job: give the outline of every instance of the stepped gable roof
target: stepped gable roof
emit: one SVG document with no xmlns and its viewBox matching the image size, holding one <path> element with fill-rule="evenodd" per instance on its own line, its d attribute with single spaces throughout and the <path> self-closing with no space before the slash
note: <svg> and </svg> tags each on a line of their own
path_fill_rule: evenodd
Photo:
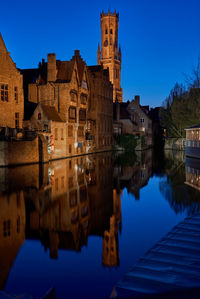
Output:
<svg viewBox="0 0 200 299">
<path fill-rule="evenodd" d="M 197 124 L 195 125 L 184 129 L 186 130 L 195 129 L 196 128 L 200 128 L 200 124 Z"/>
<path fill-rule="evenodd" d="M 8 52 L 3 39 L 1 33 L 0 34 L 0 52 L 7 53 Z"/>
<path fill-rule="evenodd" d="M 80 52 L 79 50 L 75 50 L 74 52 L 74 56 L 72 57 L 71 61 L 76 61 L 77 64 L 78 74 L 80 82 L 82 82 L 84 71 L 86 66 L 86 62 L 84 61 L 83 60 L 81 56 L 80 57 Z"/>
<path fill-rule="evenodd" d="M 42 109 L 44 113 L 47 117 L 50 120 L 58 122 L 64 122 L 59 115 L 55 108 L 56 107 L 44 105 L 40 104 Z"/>
</svg>

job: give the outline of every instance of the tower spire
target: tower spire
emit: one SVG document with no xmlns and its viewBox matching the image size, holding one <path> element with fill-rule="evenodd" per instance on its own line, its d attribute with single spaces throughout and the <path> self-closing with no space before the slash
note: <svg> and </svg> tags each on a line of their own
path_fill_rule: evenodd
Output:
<svg viewBox="0 0 200 299">
<path fill-rule="evenodd" d="M 97 57 L 97 64 L 100 65 L 100 61 L 101 55 L 99 43 L 98 44 Z"/>
<path fill-rule="evenodd" d="M 123 102 L 123 91 L 121 87 L 121 50 L 120 45 L 118 49 L 118 37 L 119 17 L 119 13 L 113 12 L 109 9 L 107 10 L 109 11 L 101 13 L 101 50 L 98 44 L 97 57 L 97 63 L 102 64 L 104 69 L 109 68 L 109 78 L 113 85 L 113 101 L 115 102 L 117 98 L 119 102 Z"/>
</svg>

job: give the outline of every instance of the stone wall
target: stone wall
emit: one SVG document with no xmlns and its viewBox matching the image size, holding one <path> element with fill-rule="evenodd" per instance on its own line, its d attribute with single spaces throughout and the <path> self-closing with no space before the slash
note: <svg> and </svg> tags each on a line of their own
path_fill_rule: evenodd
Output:
<svg viewBox="0 0 200 299">
<path fill-rule="evenodd" d="M 39 162 L 39 150 L 38 137 L 31 141 L 1 141 L 0 144 L 0 166 L 13 165 L 21 164 L 34 163 Z"/>
</svg>

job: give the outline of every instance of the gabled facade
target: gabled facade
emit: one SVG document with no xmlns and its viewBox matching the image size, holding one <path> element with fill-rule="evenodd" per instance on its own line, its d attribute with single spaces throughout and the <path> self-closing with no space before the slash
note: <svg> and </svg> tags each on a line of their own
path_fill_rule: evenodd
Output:
<svg viewBox="0 0 200 299">
<path fill-rule="evenodd" d="M 11 57 L 9 52 L 7 50 L 2 37 L 0 33 L 0 112 L 1 110 L 0 117 L 0 129 L 7 127 L 12 129 L 16 128 L 17 130 L 22 128 L 24 109 L 23 83 L 22 75 L 21 75 Z"/>
<path fill-rule="evenodd" d="M 51 106 L 43 105 L 39 103 L 33 113 L 29 121 L 24 121 L 24 128 L 28 128 L 28 130 L 35 131 L 40 135 L 44 137 L 47 142 L 48 151 L 49 159 L 55 159 L 65 157 L 67 156 L 66 149 L 66 125 L 64 121 L 60 117 L 58 113 L 55 108 L 56 107 Z"/>
<path fill-rule="evenodd" d="M 114 106 L 114 119 L 113 130 L 115 135 L 126 134 L 130 134 L 138 136 L 145 136 L 145 142 L 147 146 L 153 145 L 152 144 L 152 122 L 150 118 L 147 114 L 148 110 L 148 106 L 141 106 L 140 103 L 140 97 L 135 95 L 135 99 L 130 102 L 122 103 L 115 103 Z"/>
<path fill-rule="evenodd" d="M 38 70 L 23 70 L 24 78 L 24 87 L 26 95 L 26 102 L 40 103 L 47 106 L 54 107 L 60 116 L 66 123 L 67 155 L 74 155 L 84 153 L 86 152 L 85 138 L 86 128 L 87 108 L 88 102 L 89 88 L 86 64 L 81 57 L 78 50 L 76 50 L 73 57 L 70 61 L 62 61 L 56 60 L 56 54 L 48 54 L 48 60 L 46 64 L 44 60 L 39 65 Z"/>
</svg>

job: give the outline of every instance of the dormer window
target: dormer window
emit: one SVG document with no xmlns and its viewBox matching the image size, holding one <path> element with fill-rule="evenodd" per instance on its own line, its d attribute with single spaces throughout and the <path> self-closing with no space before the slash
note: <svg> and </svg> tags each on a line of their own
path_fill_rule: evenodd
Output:
<svg viewBox="0 0 200 299">
<path fill-rule="evenodd" d="M 84 89 L 87 89 L 87 83 L 84 79 L 83 81 L 82 86 Z"/>
</svg>

